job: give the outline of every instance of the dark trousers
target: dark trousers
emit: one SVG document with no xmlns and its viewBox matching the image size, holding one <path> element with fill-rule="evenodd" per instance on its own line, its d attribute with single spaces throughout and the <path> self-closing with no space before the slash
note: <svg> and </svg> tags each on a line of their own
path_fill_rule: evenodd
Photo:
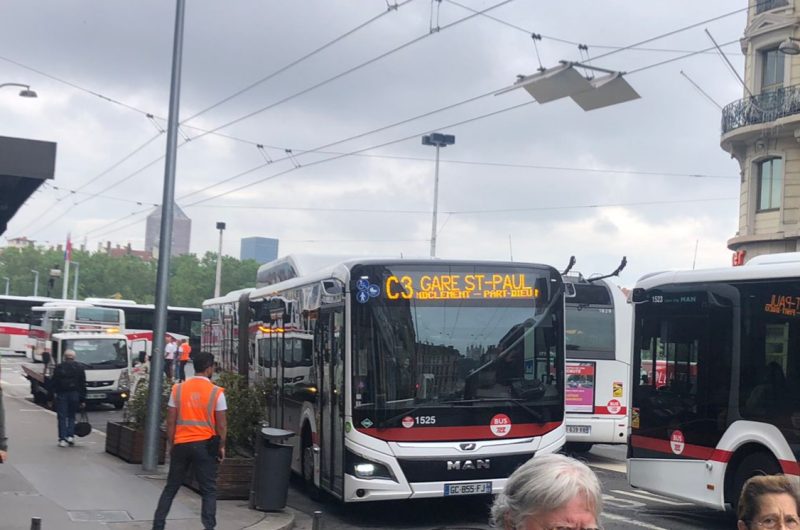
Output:
<svg viewBox="0 0 800 530">
<path fill-rule="evenodd" d="M 179 361 L 178 374 L 178 379 L 181 381 L 185 381 L 186 378 L 185 367 L 188 362 L 189 361 Z"/>
<path fill-rule="evenodd" d="M 165 359 L 164 368 L 165 373 L 167 378 L 172 379 L 173 375 L 173 368 L 174 360 L 172 359 Z"/>
<path fill-rule="evenodd" d="M 58 440 L 65 440 L 70 437 L 74 437 L 75 427 L 75 416 L 79 409 L 80 397 L 78 391 L 69 391 L 65 392 L 61 392 L 56 395 L 56 409 L 58 421 Z"/>
<path fill-rule="evenodd" d="M 191 465 L 199 484 L 202 499 L 201 518 L 204 530 L 213 530 L 216 525 L 216 490 L 217 463 L 216 456 L 209 455 L 206 441 L 202 441 L 174 445 L 170 455 L 170 465 L 166 485 L 160 497 L 154 517 L 153 530 L 163 530 L 165 526 L 165 521 L 174 498 L 182 484 Z"/>
</svg>

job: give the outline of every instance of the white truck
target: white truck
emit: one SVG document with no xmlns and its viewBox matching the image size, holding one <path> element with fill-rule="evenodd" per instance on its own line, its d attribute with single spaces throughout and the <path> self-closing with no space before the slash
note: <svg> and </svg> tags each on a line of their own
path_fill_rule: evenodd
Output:
<svg viewBox="0 0 800 530">
<path fill-rule="evenodd" d="M 130 396 L 131 370 L 132 366 L 127 337 L 121 333 L 110 333 L 103 331 L 93 331 L 85 329 L 62 330 L 52 335 L 50 350 L 43 355 L 44 364 L 23 364 L 22 368 L 31 385 L 31 392 L 35 403 L 44 404 L 50 399 L 49 380 L 52 376 L 55 366 L 63 360 L 63 353 L 67 350 L 76 351 L 76 361 L 85 367 L 87 386 L 86 403 L 111 403 L 116 409 L 121 409 Z"/>
</svg>

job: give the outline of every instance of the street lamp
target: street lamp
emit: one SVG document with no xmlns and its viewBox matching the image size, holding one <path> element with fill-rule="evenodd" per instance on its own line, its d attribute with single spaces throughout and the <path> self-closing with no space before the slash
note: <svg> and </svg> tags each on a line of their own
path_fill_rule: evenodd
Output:
<svg viewBox="0 0 800 530">
<path fill-rule="evenodd" d="M 223 232 L 226 227 L 226 222 L 216 222 L 216 229 L 219 230 L 219 242 L 217 259 L 216 266 L 216 274 L 214 294 L 215 298 L 220 296 L 221 280 L 222 256 Z"/>
<path fill-rule="evenodd" d="M 433 133 L 422 137 L 422 145 L 436 146 L 435 167 L 434 196 L 433 206 L 432 227 L 430 246 L 430 255 L 432 258 L 436 256 L 437 227 L 438 199 L 439 165 L 439 160 L 440 148 L 449 145 L 455 144 L 455 136 L 438 133 Z"/>
<path fill-rule="evenodd" d="M 38 296 L 39 271 L 37 270 L 33 270 L 32 268 L 31 272 L 35 275 L 34 282 L 33 297 Z"/>
<path fill-rule="evenodd" d="M 9 86 L 22 87 L 23 89 L 17 94 L 21 97 L 30 98 L 36 98 L 39 96 L 35 91 L 31 90 L 29 85 L 16 83 L 1 83 L 0 88 Z"/>
<path fill-rule="evenodd" d="M 3 277 L 3 280 L 5 280 L 5 295 L 7 296 L 9 295 L 10 283 L 10 278 L 8 277 Z"/>
</svg>

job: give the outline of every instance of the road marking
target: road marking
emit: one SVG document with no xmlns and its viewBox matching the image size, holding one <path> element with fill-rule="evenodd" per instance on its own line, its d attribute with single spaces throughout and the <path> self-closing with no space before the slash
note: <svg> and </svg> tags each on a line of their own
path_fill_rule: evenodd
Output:
<svg viewBox="0 0 800 530">
<path fill-rule="evenodd" d="M 627 472 L 626 463 L 609 463 L 589 462 L 585 462 L 591 467 L 593 467 L 606 470 L 624 474 Z"/>
<path fill-rule="evenodd" d="M 692 503 L 684 502 L 673 501 L 653 494 L 647 493 L 639 493 L 627 491 L 619 490 L 610 490 L 614 493 L 628 496 L 632 497 L 661 503 L 674 506 L 692 506 Z"/>
<path fill-rule="evenodd" d="M 638 520 L 629 518 L 624 516 L 603 512 L 601 516 L 614 521 L 623 522 L 635 526 L 652 530 L 670 530 L 665 528 Z"/>
</svg>

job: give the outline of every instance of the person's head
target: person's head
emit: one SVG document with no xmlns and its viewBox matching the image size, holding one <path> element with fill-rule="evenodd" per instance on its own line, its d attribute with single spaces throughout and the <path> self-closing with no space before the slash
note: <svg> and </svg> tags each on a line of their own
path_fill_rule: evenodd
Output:
<svg viewBox="0 0 800 530">
<path fill-rule="evenodd" d="M 64 359 L 67 361 L 74 361 L 76 358 L 76 353 L 74 350 L 68 349 L 64 351 Z"/>
<path fill-rule="evenodd" d="M 754 476 L 745 482 L 740 497 L 738 507 L 738 530 L 749 530 L 796 529 L 800 528 L 800 517 L 797 512 L 800 502 L 797 489 L 792 480 L 783 475 L 773 475 L 769 476 Z"/>
<path fill-rule="evenodd" d="M 194 370 L 197 375 L 202 375 L 209 376 L 213 374 L 214 364 L 214 358 L 213 354 L 206 352 L 201 352 L 193 357 L 193 364 Z"/>
<path fill-rule="evenodd" d="M 593 471 L 586 465 L 572 458 L 558 454 L 548 454 L 532 458 L 517 469 L 509 478 L 502 493 L 496 497 L 491 509 L 491 518 L 494 526 L 504 530 L 541 530 L 557 527 L 562 527 L 587 530 L 599 528 L 599 515 L 602 510 L 602 495 L 600 483 Z"/>
</svg>

